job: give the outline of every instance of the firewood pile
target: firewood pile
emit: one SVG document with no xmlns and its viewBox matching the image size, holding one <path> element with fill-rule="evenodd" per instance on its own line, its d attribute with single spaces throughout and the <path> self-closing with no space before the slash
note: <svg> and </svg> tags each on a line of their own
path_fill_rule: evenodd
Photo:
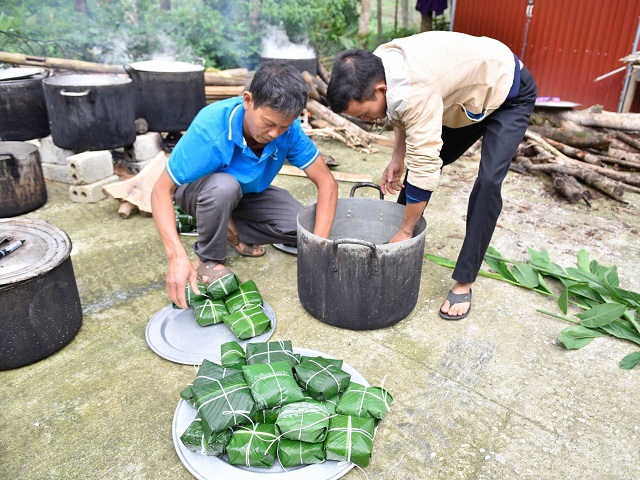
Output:
<svg viewBox="0 0 640 480">
<path fill-rule="evenodd" d="M 626 203 L 623 199 L 624 191 L 640 192 L 640 114 L 606 112 L 598 105 L 586 110 L 572 110 L 536 109 L 529 128 L 512 163 L 511 169 L 521 173 L 542 174 L 550 178 L 557 193 L 572 202 L 585 201 L 588 205 L 590 199 L 602 194 L 619 202 Z"/>
</svg>

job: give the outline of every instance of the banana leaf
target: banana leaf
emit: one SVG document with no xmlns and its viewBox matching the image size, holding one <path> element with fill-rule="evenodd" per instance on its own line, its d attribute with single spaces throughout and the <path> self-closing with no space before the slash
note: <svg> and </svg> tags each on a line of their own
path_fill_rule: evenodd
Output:
<svg viewBox="0 0 640 480">
<path fill-rule="evenodd" d="M 268 409 L 258 410 L 253 420 L 258 423 L 268 423 L 275 424 L 277 420 L 281 407 L 276 407 Z"/>
<path fill-rule="evenodd" d="M 180 437 L 181 442 L 188 450 L 209 456 L 221 456 L 225 451 L 226 447 L 230 440 L 232 435 L 232 429 L 227 429 L 221 432 L 206 435 L 203 430 L 201 418 L 195 418 L 194 420 Z"/>
<path fill-rule="evenodd" d="M 282 437 L 289 439 L 312 443 L 323 442 L 326 437 L 329 424 L 330 414 L 326 408 L 318 403 L 309 403 L 301 401 L 286 405 L 282 407 L 277 419 L 276 424 L 280 429 Z"/>
<path fill-rule="evenodd" d="M 338 415 L 330 419 L 328 434 L 325 442 L 326 460 L 332 460 L 352 462 L 362 467 L 366 467 L 370 460 L 372 454 L 375 424 L 374 418 L 363 418 L 351 416 Z"/>
<path fill-rule="evenodd" d="M 271 363 L 279 361 L 287 361 L 291 366 L 298 364 L 298 357 L 293 353 L 291 341 L 280 341 L 273 342 L 260 342 L 250 343 L 246 345 L 246 360 L 248 365 L 257 364 Z"/>
<path fill-rule="evenodd" d="M 196 321 L 202 327 L 220 323 L 223 321 L 224 316 L 229 315 L 223 300 L 218 300 L 204 299 L 206 300 L 194 302 L 191 308 L 193 308 Z"/>
<path fill-rule="evenodd" d="M 372 417 L 378 420 L 382 420 L 390 409 L 392 397 L 386 390 L 379 387 L 368 387 L 355 383 L 351 383 L 341 397 L 336 409 L 336 413 L 344 415 L 351 415 L 359 417 Z"/>
<path fill-rule="evenodd" d="M 221 345 L 221 364 L 224 366 L 241 366 L 246 364 L 245 352 L 242 347 L 238 342 L 234 341 L 230 341 L 225 343 Z"/>
<path fill-rule="evenodd" d="M 271 321 L 260 306 L 257 306 L 228 315 L 223 318 L 224 322 L 238 338 L 242 340 L 255 337 L 262 334 L 271 329 Z"/>
<path fill-rule="evenodd" d="M 266 424 L 256 423 L 252 427 L 244 426 L 240 426 L 236 428 L 226 450 L 229 464 L 259 467 L 269 467 L 273 466 L 277 454 L 278 432 L 277 428 L 275 424 Z"/>
<path fill-rule="evenodd" d="M 318 443 L 311 443 L 281 438 L 278 444 L 277 454 L 281 465 L 285 468 L 301 465 L 307 465 L 325 462 L 325 456 L 324 445 L 322 442 Z"/>
<path fill-rule="evenodd" d="M 208 297 L 214 300 L 218 300 L 223 299 L 240 288 L 239 287 L 239 281 L 235 274 L 229 273 L 209 284 L 206 289 Z"/>
<path fill-rule="evenodd" d="M 340 398 L 341 394 L 337 394 L 329 399 L 323 400 L 317 400 L 310 395 L 305 391 L 303 391 L 304 398 L 302 401 L 310 403 L 314 403 L 323 405 L 332 415 L 336 413 L 336 408 Z"/>
<path fill-rule="evenodd" d="M 225 299 L 225 304 L 229 313 L 235 313 L 241 310 L 257 306 L 261 306 L 263 303 L 262 297 L 257 288 L 256 284 L 251 279 L 239 285 L 238 289 L 228 295 Z"/>
<path fill-rule="evenodd" d="M 185 400 L 192 405 L 196 405 L 194 401 L 192 387 L 201 385 L 230 376 L 235 374 L 242 373 L 241 367 L 231 368 L 224 367 L 208 360 L 204 359 L 198 370 L 194 381 L 181 391 L 180 396 Z"/>
<path fill-rule="evenodd" d="M 263 409 L 282 406 L 291 403 L 297 402 L 303 399 L 302 391 L 295 381 L 291 367 L 288 362 L 275 362 L 268 364 L 259 364 L 242 366 L 243 373 L 252 395 L 259 409 Z"/>
<path fill-rule="evenodd" d="M 193 396 L 199 417 L 203 420 L 203 429 L 205 433 L 220 432 L 231 427 L 242 424 L 249 424 L 257 411 L 257 407 L 252 397 L 250 389 L 241 373 L 239 373 L 228 377 L 192 387 Z"/>
<path fill-rule="evenodd" d="M 207 290 L 207 286 L 204 282 L 198 281 L 198 288 L 201 293 L 199 296 L 193 290 L 190 284 L 187 284 L 185 291 L 185 295 L 186 301 L 189 306 L 193 306 L 194 302 L 200 302 L 205 300 L 208 298 L 206 294 Z"/>
<path fill-rule="evenodd" d="M 326 398 L 330 398 L 342 391 L 350 384 L 351 375 L 335 365 L 335 361 L 321 357 L 315 357 L 304 360 L 301 364 L 293 367 L 297 382 L 309 395 L 318 400 L 322 400 Z"/>
</svg>

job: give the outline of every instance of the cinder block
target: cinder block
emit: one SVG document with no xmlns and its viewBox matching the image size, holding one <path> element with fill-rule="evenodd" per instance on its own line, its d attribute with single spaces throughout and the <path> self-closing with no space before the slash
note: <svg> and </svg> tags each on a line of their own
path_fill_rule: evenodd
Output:
<svg viewBox="0 0 640 480">
<path fill-rule="evenodd" d="M 71 177 L 74 185 L 88 185 L 109 177 L 114 174 L 112 156 L 110 151 L 88 151 L 67 157 L 67 164 L 69 168 Z"/>
<path fill-rule="evenodd" d="M 96 203 L 108 197 L 106 195 L 103 191 L 101 187 L 108 184 L 117 182 L 121 179 L 116 175 L 111 176 L 91 184 L 83 185 L 72 185 L 69 190 L 70 200 L 79 203 Z"/>
<path fill-rule="evenodd" d="M 60 165 L 49 163 L 42 163 L 43 176 L 47 180 L 64 183 L 70 184 L 74 183 L 67 165 Z"/>
<path fill-rule="evenodd" d="M 137 136 L 133 145 L 134 151 L 135 161 L 138 162 L 149 160 L 157 155 L 162 148 L 162 143 L 160 133 L 156 132 L 149 132 L 138 136 Z"/>
<path fill-rule="evenodd" d="M 52 164 L 63 165 L 66 167 L 68 157 L 75 154 L 75 152 L 57 147 L 53 142 L 51 135 L 40 139 L 39 151 L 42 163 L 47 163 Z"/>
</svg>

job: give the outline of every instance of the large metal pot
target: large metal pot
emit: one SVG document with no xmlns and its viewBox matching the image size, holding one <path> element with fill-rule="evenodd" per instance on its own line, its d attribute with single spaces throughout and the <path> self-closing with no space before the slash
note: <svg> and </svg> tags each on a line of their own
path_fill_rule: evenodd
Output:
<svg viewBox="0 0 640 480">
<path fill-rule="evenodd" d="M 124 66 L 135 84 L 136 110 L 136 117 L 146 119 L 149 131 L 164 132 L 179 132 L 187 129 L 199 111 L 206 106 L 204 66 L 182 62 L 164 61 L 143 61 Z"/>
<path fill-rule="evenodd" d="M 0 240 L 11 236 L 12 241 L 25 240 L 22 246 L 0 260 L 0 297 L 2 301 L 2 320 L 0 324 L 0 371 L 20 367 L 50 356 L 70 342 L 76 335 L 82 324 L 82 310 L 70 256 L 71 242 L 67 234 L 58 228 L 42 220 L 13 220 L 0 220 Z"/>
<path fill-rule="evenodd" d="M 302 72 L 307 71 L 313 76 L 317 75 L 317 63 L 318 61 L 317 57 L 309 58 L 279 58 L 261 57 L 261 62 L 272 60 L 280 61 L 288 63 L 302 73 Z"/>
<path fill-rule="evenodd" d="M 33 211 L 46 203 L 47 199 L 47 193 L 38 149 L 34 144 L 19 142 L 0 142 L 0 218 L 12 217 Z"/>
<path fill-rule="evenodd" d="M 42 69 L 34 68 L 8 68 L 0 71 L 0 140 L 9 141 L 22 141 L 49 136 L 50 131 L 42 82 L 46 75 Z"/>
<path fill-rule="evenodd" d="M 73 151 L 104 150 L 132 145 L 136 138 L 134 100 L 134 91 L 131 79 L 110 75 L 69 75 L 44 78 L 43 83 L 53 141 L 56 146 Z"/>
<path fill-rule="evenodd" d="M 297 255 L 298 265 L 298 294 L 303 307 L 312 315 L 323 322 L 340 327 L 359 330 L 382 328 L 396 323 L 407 316 L 416 306 L 421 277 L 426 230 L 426 221 L 422 217 L 415 228 L 411 239 L 393 244 L 386 243 L 393 237 L 400 227 L 404 213 L 404 206 L 383 200 L 382 192 L 379 199 L 353 198 L 354 191 L 364 184 L 353 186 L 350 198 L 338 199 L 336 214 L 329 240 L 312 234 L 315 224 L 316 204 L 305 208 L 298 215 Z"/>
</svg>

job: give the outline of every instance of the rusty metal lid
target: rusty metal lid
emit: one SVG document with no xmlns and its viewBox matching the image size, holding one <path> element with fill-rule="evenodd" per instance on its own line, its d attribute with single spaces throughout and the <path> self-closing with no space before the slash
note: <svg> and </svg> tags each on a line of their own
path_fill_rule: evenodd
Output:
<svg viewBox="0 0 640 480">
<path fill-rule="evenodd" d="M 0 287 L 15 283 L 22 282 L 49 272 L 61 264 L 69 257 L 72 245 L 69 237 L 65 232 L 45 221 L 41 220 L 7 219 L 0 221 L 0 241 L 8 236 L 11 240 L 0 243 L 0 248 L 5 248 L 13 241 L 22 240 L 26 241 L 21 247 L 4 257 L 0 258 Z"/>
<path fill-rule="evenodd" d="M 22 68 L 16 67 L 14 68 L 0 69 L 0 81 L 8 81 L 13 80 L 26 79 L 44 73 L 44 69 L 40 68 Z"/>
</svg>

